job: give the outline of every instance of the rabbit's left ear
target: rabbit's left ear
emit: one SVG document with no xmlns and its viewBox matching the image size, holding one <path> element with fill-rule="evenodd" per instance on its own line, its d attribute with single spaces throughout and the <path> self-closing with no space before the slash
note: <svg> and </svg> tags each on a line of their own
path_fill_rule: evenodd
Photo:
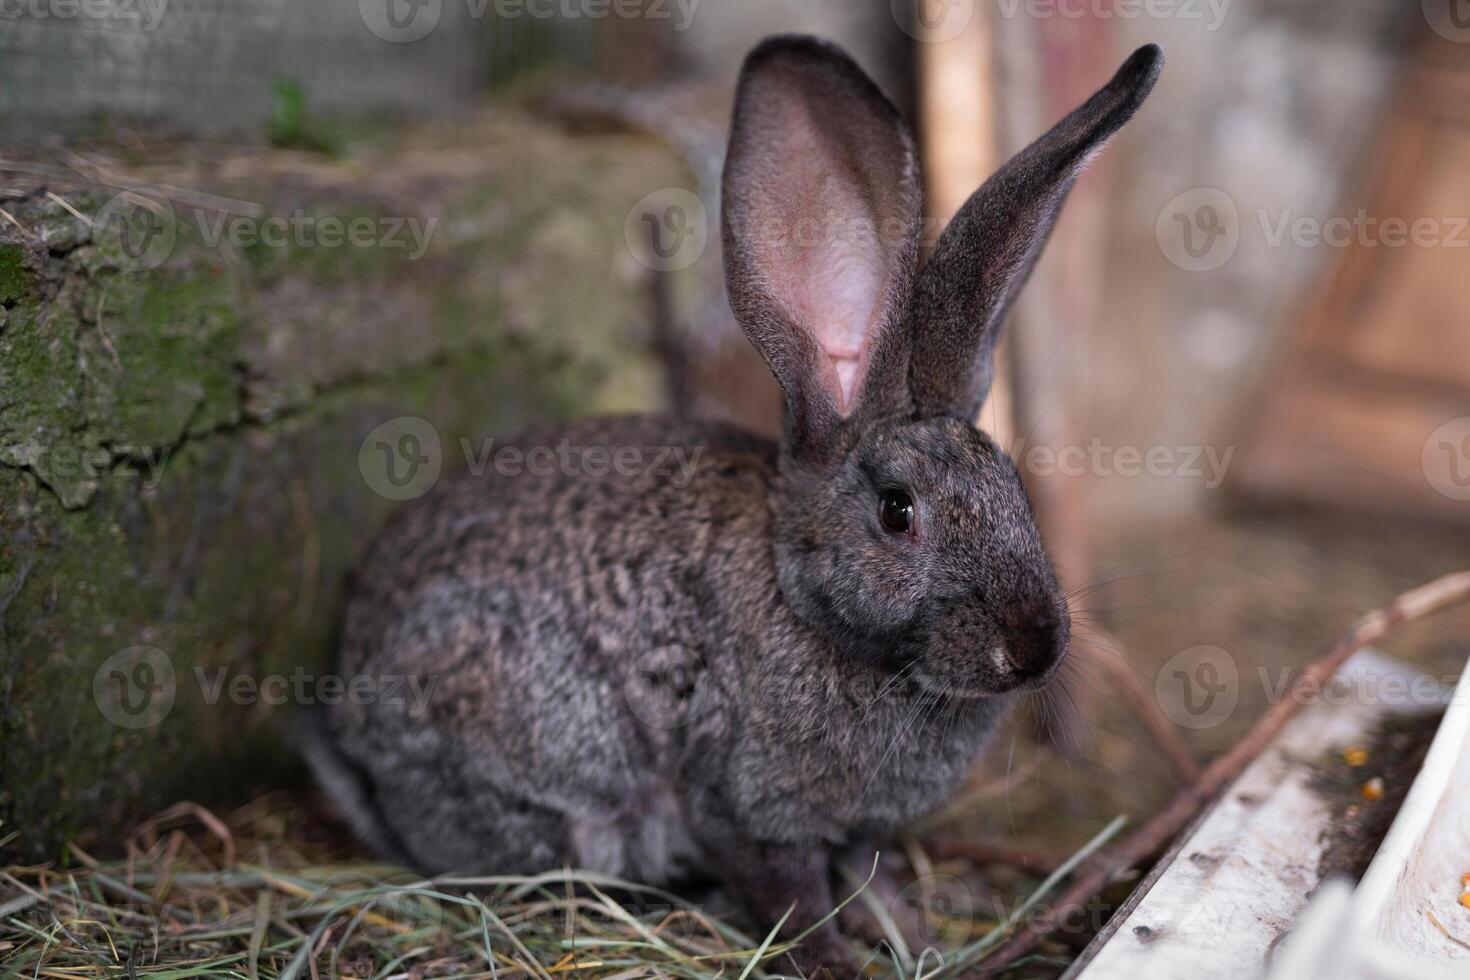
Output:
<svg viewBox="0 0 1470 980">
<path fill-rule="evenodd" d="M 912 139 L 896 110 L 854 62 L 835 46 L 808 36 L 779 36 L 764 41 L 747 57 L 740 79 L 722 186 L 722 222 L 727 285 L 733 309 L 745 333 L 770 366 L 787 399 L 787 446 L 798 456 L 819 455 L 832 446 L 837 428 L 849 416 L 877 417 L 907 411 L 908 306 L 916 261 L 921 197 Z"/>
<path fill-rule="evenodd" d="M 1063 200 L 1086 163 L 1135 112 L 1154 85 L 1163 64 L 1162 51 L 1153 44 L 1138 49 L 1102 89 L 1043 136 L 1010 160 L 970 197 L 950 223 L 918 277 L 914 291 L 909 385 L 919 416 L 952 415 L 975 420 L 989 390 L 993 374 L 992 357 L 1009 304 L 1029 274 L 1051 230 Z"/>
</svg>

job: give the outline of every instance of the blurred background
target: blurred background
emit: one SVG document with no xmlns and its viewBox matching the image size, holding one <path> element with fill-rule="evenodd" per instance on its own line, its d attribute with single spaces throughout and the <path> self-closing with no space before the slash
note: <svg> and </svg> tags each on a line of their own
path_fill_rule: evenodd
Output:
<svg viewBox="0 0 1470 980">
<path fill-rule="evenodd" d="M 1279 672 L 1314 656 L 1356 615 L 1470 558 L 1470 13 L 1460 0 L 477 0 L 0 0 L 0 821 L 2 849 L 31 861 L 71 841 L 99 847 L 179 798 L 225 808 L 302 781 L 285 741 L 297 693 L 276 704 L 249 683 L 325 669 L 345 571 L 390 510 L 531 419 L 643 409 L 728 418 L 770 433 L 779 425 L 777 391 L 733 323 L 722 291 L 717 185 L 734 79 L 744 53 L 766 33 L 825 34 L 853 52 L 912 121 L 923 153 L 928 241 L 990 171 L 1100 86 L 1135 46 L 1156 41 L 1169 59 L 1155 94 L 1078 184 L 1008 329 L 1001 383 L 981 417 L 1022 466 L 1078 618 L 1080 735 L 1047 731 L 1028 713 L 974 778 L 969 803 L 940 822 L 937 856 L 999 841 L 1044 862 L 1075 847 L 1115 814 L 1149 814 L 1178 784 L 1179 744 L 1200 760 L 1231 742 L 1266 704 Z M 1470 650 L 1470 617 L 1460 612 L 1405 631 L 1389 651 L 1452 683 Z M 1204 664 L 1227 696 L 1200 710 L 1188 686 Z"/>
</svg>

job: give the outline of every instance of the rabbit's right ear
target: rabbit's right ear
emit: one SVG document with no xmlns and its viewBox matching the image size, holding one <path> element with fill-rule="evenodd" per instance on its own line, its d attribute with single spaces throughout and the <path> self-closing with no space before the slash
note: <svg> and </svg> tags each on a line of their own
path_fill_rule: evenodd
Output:
<svg viewBox="0 0 1470 980">
<path fill-rule="evenodd" d="M 911 356 L 909 386 L 919 416 L 951 415 L 974 420 L 985 400 L 993 377 L 992 359 L 1007 308 L 1029 274 L 1053 226 L 1062 203 L 1086 163 L 1136 111 L 1152 89 L 1164 62 L 1157 45 L 1146 45 L 1133 52 L 1107 85 L 1036 141 L 1009 160 L 967 200 L 944 231 L 916 283 L 913 301 L 914 349 Z"/>
<path fill-rule="evenodd" d="M 909 334 L 906 317 L 916 260 L 921 197 L 912 140 L 896 110 L 854 62 L 836 47 L 811 37 L 781 36 L 764 41 L 747 57 L 740 77 L 722 187 L 722 219 L 726 278 L 732 307 L 745 333 L 770 366 L 787 399 L 787 446 L 798 458 L 819 456 L 831 446 L 836 429 L 849 416 L 873 417 L 906 411 Z"/>
</svg>

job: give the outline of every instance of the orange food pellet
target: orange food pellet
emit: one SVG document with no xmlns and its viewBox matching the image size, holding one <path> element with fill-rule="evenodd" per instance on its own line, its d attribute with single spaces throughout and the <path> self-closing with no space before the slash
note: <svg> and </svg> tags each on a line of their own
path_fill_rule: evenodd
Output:
<svg viewBox="0 0 1470 980">
<path fill-rule="evenodd" d="M 1356 768 L 1365 765 L 1369 760 L 1370 756 L 1367 749 L 1360 747 L 1350 747 L 1344 751 L 1343 757 L 1348 766 Z"/>
<path fill-rule="evenodd" d="M 1459 903 L 1465 908 L 1470 909 L 1470 891 L 1463 892 L 1459 899 Z"/>
<path fill-rule="evenodd" d="M 1374 777 L 1363 784 L 1361 788 L 1361 796 L 1370 802 L 1380 800 L 1384 793 L 1384 784 L 1382 779 L 1378 777 Z"/>
</svg>

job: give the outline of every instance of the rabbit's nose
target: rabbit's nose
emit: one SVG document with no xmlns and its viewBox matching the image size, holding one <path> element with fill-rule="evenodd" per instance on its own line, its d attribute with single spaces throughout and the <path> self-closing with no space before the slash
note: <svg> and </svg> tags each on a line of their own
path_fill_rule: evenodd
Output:
<svg viewBox="0 0 1470 980">
<path fill-rule="evenodd" d="M 1021 677 L 1034 677 L 1047 673 L 1060 659 L 1065 649 L 1066 631 L 1062 618 L 1052 607 L 1044 606 L 1016 617 L 1003 648 L 1008 665 Z"/>
</svg>

